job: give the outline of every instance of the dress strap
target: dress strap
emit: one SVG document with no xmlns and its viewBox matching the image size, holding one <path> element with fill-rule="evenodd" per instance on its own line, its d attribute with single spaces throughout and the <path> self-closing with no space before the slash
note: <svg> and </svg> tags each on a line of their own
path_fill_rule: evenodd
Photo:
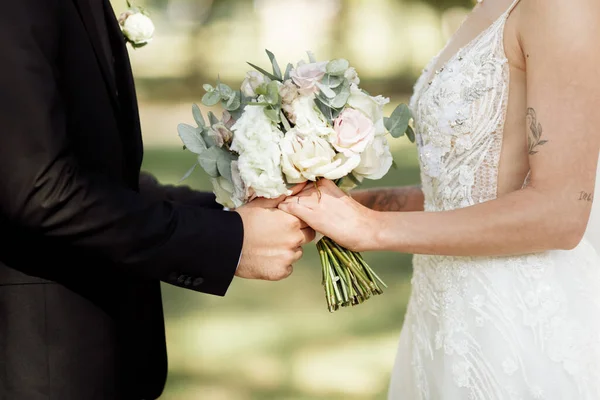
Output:
<svg viewBox="0 0 600 400">
<path fill-rule="evenodd" d="M 519 0 L 514 0 L 510 7 L 509 8 L 506 12 L 507 15 L 509 15 L 514 9 L 518 4 L 521 1 Z"/>
</svg>

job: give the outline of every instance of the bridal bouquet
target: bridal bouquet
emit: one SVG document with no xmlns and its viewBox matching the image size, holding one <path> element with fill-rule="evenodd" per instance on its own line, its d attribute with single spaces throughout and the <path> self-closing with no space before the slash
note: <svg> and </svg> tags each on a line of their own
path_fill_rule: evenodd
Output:
<svg viewBox="0 0 600 400">
<path fill-rule="evenodd" d="M 344 190 L 350 190 L 365 179 L 381 179 L 394 164 L 387 140 L 387 133 L 396 138 L 405 135 L 414 142 L 414 133 L 409 125 L 411 115 L 406 104 L 399 105 L 388 118 L 384 116 L 383 108 L 390 100 L 381 96 L 372 96 L 360 88 L 360 81 L 356 71 L 346 60 L 317 61 L 309 51 L 308 62 L 303 60 L 294 65 L 289 63 L 283 72 L 273 54 L 267 50 L 272 72 L 248 63 L 254 70 L 248 72 L 239 89 L 234 89 L 220 81 L 214 86 L 205 83 L 202 103 L 209 107 L 220 105 L 224 110 L 220 118 L 209 111 L 206 122 L 197 104 L 192 109 L 197 128 L 183 123 L 178 126 L 178 133 L 186 149 L 198 155 L 197 162 L 182 178 L 186 180 L 198 165 L 209 175 L 218 202 L 225 207 L 237 208 L 257 197 L 274 198 L 291 194 L 290 188 L 299 183 L 315 182 L 322 178 L 333 180 Z M 381 294 L 384 283 L 367 264 L 360 254 L 343 248 L 327 237 L 316 242 L 322 265 L 323 281 L 329 311 L 361 303 L 373 295 Z"/>
</svg>

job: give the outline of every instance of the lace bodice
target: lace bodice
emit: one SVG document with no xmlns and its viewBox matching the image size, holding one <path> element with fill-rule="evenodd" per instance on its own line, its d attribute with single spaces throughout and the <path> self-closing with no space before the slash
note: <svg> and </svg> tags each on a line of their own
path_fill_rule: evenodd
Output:
<svg viewBox="0 0 600 400">
<path fill-rule="evenodd" d="M 497 193 L 498 166 L 502 145 L 502 139 L 508 99 L 509 79 L 509 69 L 503 43 L 504 24 L 510 12 L 506 12 L 494 23 L 452 57 L 437 72 L 430 71 L 431 66 L 436 64 L 438 56 L 434 58 L 418 80 L 410 104 L 414 118 L 426 212 L 455 209 L 494 199 Z"/>
</svg>

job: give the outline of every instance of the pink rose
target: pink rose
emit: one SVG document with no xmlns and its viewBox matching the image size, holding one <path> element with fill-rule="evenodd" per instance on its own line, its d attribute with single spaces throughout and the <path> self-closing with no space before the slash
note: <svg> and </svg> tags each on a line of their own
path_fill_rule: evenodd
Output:
<svg viewBox="0 0 600 400">
<path fill-rule="evenodd" d="M 360 111 L 351 108 L 347 108 L 335 119 L 334 124 L 335 135 L 331 140 L 333 147 L 339 152 L 348 157 L 353 155 L 362 153 L 375 135 L 375 127 L 372 121 Z"/>
<path fill-rule="evenodd" d="M 299 87 L 299 92 L 304 95 L 312 93 L 317 93 L 319 89 L 317 85 L 325 75 L 328 62 L 324 62 L 310 63 L 300 62 L 296 68 L 291 71 L 290 76 L 295 84 Z"/>
</svg>

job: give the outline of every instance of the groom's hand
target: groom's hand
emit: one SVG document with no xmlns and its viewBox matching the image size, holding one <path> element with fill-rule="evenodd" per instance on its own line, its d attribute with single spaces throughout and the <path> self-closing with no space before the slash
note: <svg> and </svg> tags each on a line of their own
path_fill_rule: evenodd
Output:
<svg viewBox="0 0 600 400">
<path fill-rule="evenodd" d="M 235 276 L 245 278 L 275 281 L 283 279 L 289 276 L 293 269 L 292 265 L 301 258 L 303 253 L 302 246 L 313 240 L 316 233 L 298 218 L 277 209 L 278 204 L 285 199 L 285 195 L 279 199 L 257 199 L 246 205 L 235 210 L 242 218 L 244 229 L 244 240 L 241 259 Z"/>
</svg>

